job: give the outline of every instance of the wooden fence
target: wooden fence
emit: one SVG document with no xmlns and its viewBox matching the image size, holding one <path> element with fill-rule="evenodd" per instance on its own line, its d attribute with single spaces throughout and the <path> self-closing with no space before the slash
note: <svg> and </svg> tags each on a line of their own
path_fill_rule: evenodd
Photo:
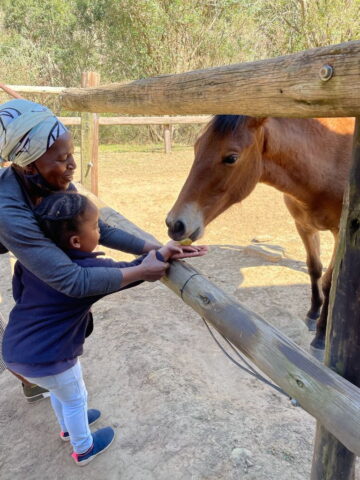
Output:
<svg viewBox="0 0 360 480">
<path fill-rule="evenodd" d="M 201 316 L 205 318 L 222 334 L 227 338 L 255 364 L 293 398 L 298 400 L 302 408 L 317 418 L 353 452 L 360 456 L 360 389 L 320 363 L 265 320 L 239 303 L 237 299 L 224 292 L 199 271 L 184 262 L 176 262 L 172 266 L 168 275 L 162 281 L 166 285 Z M 107 223 L 152 242 L 156 239 L 145 232 L 91 194 L 92 199 L 99 207 L 101 218 Z M 80 185 L 76 185 L 82 193 L 89 195 L 88 191 Z"/>
<path fill-rule="evenodd" d="M 345 266 L 360 261 L 360 202 L 356 201 L 360 191 L 360 123 L 360 42 L 356 41 L 312 50 L 274 59 L 139 80 L 126 85 L 113 84 L 109 86 L 84 89 L 69 89 L 63 92 L 60 97 L 63 107 L 71 110 L 95 112 L 117 112 L 127 114 L 242 114 L 258 116 L 283 116 L 306 117 L 357 116 L 353 163 L 354 181 L 350 190 L 348 207 L 344 209 L 342 221 L 342 235 L 343 249 L 337 253 L 338 276 L 334 278 L 331 305 L 328 331 L 337 333 L 327 340 L 326 363 L 332 369 L 337 371 L 360 387 L 360 341 L 359 278 L 358 271 Z M 335 422 L 331 427 L 313 410 L 318 423 L 311 478 L 315 480 L 354 480 L 355 450 L 343 439 L 338 440 L 340 431 L 348 429 L 347 412 L 337 422 L 329 411 L 330 422 Z M 218 318 L 208 317 L 215 327 L 239 340 L 246 331 L 248 339 L 245 345 L 238 342 L 238 347 L 256 363 L 264 356 L 264 363 L 269 366 L 274 360 L 271 349 L 250 349 L 253 341 L 258 340 L 260 334 L 266 334 L 266 329 L 259 325 L 254 328 L 231 308 L 227 312 L 232 313 L 229 323 L 223 315 Z M 287 352 L 286 358 L 277 358 L 276 366 L 284 372 L 283 377 L 293 380 L 300 389 L 311 385 L 315 388 L 320 380 L 298 379 L 291 369 L 301 367 L 312 369 L 310 360 L 296 354 L 291 354 L 288 344 L 282 352 Z M 194 272 L 192 279 L 193 290 L 186 299 L 195 294 L 195 300 L 201 304 L 203 298 L 208 300 L 211 312 L 224 311 L 225 304 L 206 285 L 193 286 L 199 272 Z M 319 405 L 324 408 L 338 388 L 323 377 L 330 395 L 323 397 L 315 395 L 310 402 L 313 408 Z M 176 275 L 177 270 L 184 268 L 180 264 L 170 270 L 169 279 L 180 292 L 185 287 Z M 352 406 L 358 405 L 358 389 L 348 402 Z M 330 315 L 335 310 L 346 312 L 346 321 L 339 315 Z M 268 372 L 275 382 L 282 380 Z M 238 331 L 234 320 L 241 322 Z M 355 417 L 351 414 L 349 418 L 355 422 Z M 202 306 L 198 311 L 205 313 Z M 348 289 L 343 289 L 346 282 Z"/>
<path fill-rule="evenodd" d="M 61 106 L 69 110 L 89 112 L 115 112 L 133 115 L 140 114 L 244 114 L 258 116 L 287 116 L 302 117 L 357 116 L 352 170 L 341 222 L 341 239 L 336 262 L 336 274 L 333 281 L 327 333 L 326 364 L 330 369 L 325 368 L 256 315 L 235 302 L 198 272 L 183 262 L 175 262 L 164 282 L 200 314 L 205 317 L 257 365 L 292 396 L 299 399 L 302 406 L 318 420 L 311 480 L 354 480 L 355 455 L 360 455 L 359 421 L 360 403 L 360 313 L 359 305 L 360 233 L 360 40 L 268 60 L 145 79 L 125 85 L 118 84 L 102 87 L 63 90 L 60 95 Z M 337 371 L 352 383 L 338 377 L 332 370 Z"/>
</svg>

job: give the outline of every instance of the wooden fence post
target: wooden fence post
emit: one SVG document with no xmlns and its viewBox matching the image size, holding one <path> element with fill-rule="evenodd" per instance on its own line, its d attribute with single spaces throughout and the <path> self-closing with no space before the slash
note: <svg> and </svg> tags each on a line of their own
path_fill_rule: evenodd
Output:
<svg viewBox="0 0 360 480">
<path fill-rule="evenodd" d="M 93 193 L 97 195 L 98 193 L 98 154 L 99 132 L 99 122 L 98 115 L 94 113 L 86 113 L 81 113 L 81 183 L 89 189 Z M 98 86 L 100 82 L 100 75 L 95 72 L 82 72 L 81 86 L 84 88 Z"/>
<path fill-rule="evenodd" d="M 359 307 L 360 295 L 360 145 L 360 118 L 357 118 L 355 129 L 352 167 L 350 172 L 348 188 L 345 194 L 344 205 L 340 225 L 340 240 L 334 272 L 331 292 L 327 333 L 327 341 L 325 361 L 326 365 L 360 388 L 360 311 Z M 315 444 L 311 476 L 311 480 L 353 480 L 355 476 L 355 455 L 351 452 L 331 434 L 318 422 L 316 431 Z"/>
</svg>

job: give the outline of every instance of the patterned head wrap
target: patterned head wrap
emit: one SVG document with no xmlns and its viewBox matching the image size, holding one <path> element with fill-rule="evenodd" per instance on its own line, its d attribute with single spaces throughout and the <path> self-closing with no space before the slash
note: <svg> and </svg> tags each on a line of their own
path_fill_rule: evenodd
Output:
<svg viewBox="0 0 360 480">
<path fill-rule="evenodd" d="M 12 162 L 22 167 L 26 166 L 33 162 L 43 155 L 59 137 L 68 131 L 66 128 L 48 108 L 37 103 L 21 99 L 14 99 L 0 105 L 0 160 Z"/>
</svg>

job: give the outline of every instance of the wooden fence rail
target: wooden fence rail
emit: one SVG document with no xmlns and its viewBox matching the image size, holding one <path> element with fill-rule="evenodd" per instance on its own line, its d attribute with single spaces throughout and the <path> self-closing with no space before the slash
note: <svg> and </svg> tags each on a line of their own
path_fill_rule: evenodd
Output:
<svg viewBox="0 0 360 480">
<path fill-rule="evenodd" d="M 163 125 L 164 149 L 166 154 L 171 153 L 172 147 L 173 126 L 180 124 L 203 124 L 208 123 L 211 117 L 207 115 L 165 116 L 138 116 L 97 117 L 96 121 L 98 124 L 89 129 L 89 121 L 90 117 L 80 117 L 68 116 L 59 118 L 66 126 L 81 126 L 83 130 L 81 136 L 84 140 L 83 144 L 93 144 L 94 141 L 93 136 L 98 136 L 97 126 L 136 125 L 137 126 Z M 93 193 L 97 193 L 97 175 L 89 167 L 96 169 L 96 155 L 93 151 L 98 150 L 98 146 L 94 146 L 92 153 L 87 155 L 82 149 L 82 153 L 86 157 L 91 156 L 93 160 L 89 162 L 87 158 L 82 161 L 82 171 L 85 172 L 83 178 L 84 184 L 90 188 Z M 16 85 L 6 85 L 19 94 L 53 95 L 58 96 L 66 91 L 67 87 L 32 86 Z M 87 75 L 97 75 L 93 72 L 83 72 L 83 78 Z M 91 174 L 91 179 L 87 178 Z M 88 133 L 83 132 L 86 129 Z"/>
<path fill-rule="evenodd" d="M 173 75 L 166 75 L 138 80 L 128 84 L 114 84 L 97 88 L 81 89 L 72 88 L 64 90 L 60 96 L 62 107 L 74 111 L 109 112 L 134 115 L 139 114 L 151 115 L 176 114 L 240 114 L 256 116 L 305 117 L 360 116 L 360 40 L 332 46 L 318 48 L 291 55 L 253 62 L 212 68 Z"/>
<path fill-rule="evenodd" d="M 210 116 L 192 116 L 187 116 L 134 116 L 112 117 L 103 117 L 99 116 L 99 125 L 160 125 L 195 124 L 204 124 L 209 122 L 212 117 Z M 81 125 L 81 117 L 57 117 L 66 125 Z"/>
<path fill-rule="evenodd" d="M 13 90 L 18 93 L 43 94 L 49 95 L 53 95 L 57 96 L 62 93 L 66 90 L 66 87 L 36 86 L 13 85 L 6 85 Z"/>
<path fill-rule="evenodd" d="M 173 126 L 179 124 L 203 124 L 208 123 L 211 117 L 202 115 L 192 116 L 143 116 L 101 117 L 95 114 L 85 112 L 80 117 L 58 117 L 67 126 L 81 126 L 81 180 L 84 185 L 91 190 L 94 194 L 98 194 L 98 160 L 99 138 L 99 126 L 134 125 L 142 126 L 149 125 L 163 125 L 164 150 L 166 154 L 171 153 L 172 147 Z M 15 93 L 30 94 L 48 94 L 57 96 L 67 90 L 65 87 L 31 86 L 15 85 L 8 85 Z M 82 75 L 82 83 L 83 87 L 100 82 L 100 78 L 98 74 L 94 72 L 84 72 Z"/>
</svg>

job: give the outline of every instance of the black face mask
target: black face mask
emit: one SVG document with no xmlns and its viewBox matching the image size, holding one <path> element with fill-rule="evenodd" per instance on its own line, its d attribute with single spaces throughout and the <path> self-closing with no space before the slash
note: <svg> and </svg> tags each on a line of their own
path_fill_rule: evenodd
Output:
<svg viewBox="0 0 360 480">
<path fill-rule="evenodd" d="M 25 174 L 22 169 L 20 170 L 14 166 L 12 167 L 16 174 L 17 179 L 21 185 L 28 200 L 38 197 L 45 197 L 55 192 L 54 188 L 46 181 L 38 171 L 35 165 L 34 166 L 38 173 L 34 174 Z M 71 183 L 66 191 L 75 191 L 76 189 Z M 30 204 L 31 208 L 34 206 Z"/>
<path fill-rule="evenodd" d="M 24 193 L 30 207 L 33 208 L 33 204 L 32 199 L 39 197 L 43 197 L 48 195 L 53 192 L 51 187 L 45 180 L 40 173 L 32 174 L 26 174 L 22 168 L 20 168 L 16 165 L 10 166 L 15 174 L 17 180 L 22 188 L 23 192 Z"/>
<path fill-rule="evenodd" d="M 37 174 L 25 174 L 24 176 L 31 187 L 31 194 L 34 195 L 41 197 L 45 197 L 54 192 L 54 190 L 46 180 L 42 177 L 40 173 L 35 173 Z"/>
</svg>

